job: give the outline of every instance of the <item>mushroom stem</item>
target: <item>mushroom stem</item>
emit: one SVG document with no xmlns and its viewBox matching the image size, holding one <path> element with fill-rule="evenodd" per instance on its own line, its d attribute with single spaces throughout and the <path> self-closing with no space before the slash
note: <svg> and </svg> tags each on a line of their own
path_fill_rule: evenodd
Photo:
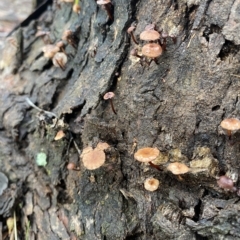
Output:
<svg viewBox="0 0 240 240">
<path fill-rule="evenodd" d="M 229 139 L 230 141 L 232 136 L 232 131 L 230 130 L 226 130 L 227 135 Z"/>
<path fill-rule="evenodd" d="M 114 113 L 114 114 L 118 114 L 117 113 L 114 108 L 112 99 L 110 99 L 110 102 L 112 110 Z"/>
<path fill-rule="evenodd" d="M 103 5 L 103 9 L 105 9 L 107 13 L 110 20 L 113 21 L 114 20 L 112 12 L 112 4 L 111 3 Z"/>
<path fill-rule="evenodd" d="M 61 60 L 56 59 L 56 61 L 61 69 L 64 71 L 66 69 L 64 65 Z"/>
<path fill-rule="evenodd" d="M 162 169 L 158 166 L 154 164 L 150 161 L 149 164 L 151 166 L 154 168 L 155 168 L 160 171 L 162 171 Z"/>
<path fill-rule="evenodd" d="M 134 43 L 138 45 L 139 44 L 136 40 L 135 36 L 134 36 L 133 32 L 130 32 L 131 37 Z"/>
</svg>

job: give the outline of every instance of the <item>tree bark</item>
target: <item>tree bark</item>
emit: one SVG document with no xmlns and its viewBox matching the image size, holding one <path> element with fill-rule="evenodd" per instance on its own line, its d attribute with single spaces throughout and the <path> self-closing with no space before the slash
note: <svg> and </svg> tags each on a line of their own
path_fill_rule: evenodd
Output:
<svg viewBox="0 0 240 240">
<path fill-rule="evenodd" d="M 240 204 L 236 192 L 226 191 L 218 187 L 217 178 L 225 174 L 231 178 L 237 189 L 239 170 L 239 132 L 235 133 L 229 141 L 220 126 L 222 120 L 229 117 L 239 117 L 239 41 L 240 0 L 169 0 L 153 1 L 129 0 L 112 1 L 113 21 L 109 18 L 107 12 L 94 1 L 82 0 L 80 14 L 73 13 L 71 3 L 50 4 L 40 18 L 34 19 L 26 26 L 19 27 L 6 41 L 0 64 L 1 72 L 0 131 L 0 170 L 9 178 L 9 184 L 0 197 L 0 222 L 6 224 L 5 220 L 16 212 L 20 239 L 27 236 L 31 239 L 79 239 L 84 240 L 151 239 L 240 239 L 238 224 Z M 151 22 L 162 35 L 167 35 L 166 50 L 157 60 L 148 64 L 142 59 L 129 55 L 133 48 L 141 55 L 141 47 L 146 43 L 138 38 L 140 34 Z M 65 70 L 53 66 L 51 61 L 43 56 L 41 48 L 47 44 L 35 35 L 38 27 L 49 32 L 49 37 L 44 39 L 53 43 L 60 41 L 65 30 L 71 30 L 72 34 L 65 43 L 65 49 L 68 59 Z M 91 171 L 84 167 L 80 156 L 83 149 L 89 146 L 94 148 L 100 142 L 107 142 L 111 147 L 105 150 L 106 162 L 102 167 Z M 159 171 L 147 164 L 142 164 L 134 160 L 134 153 L 142 147 L 154 147 L 159 149 L 164 163 L 160 164 L 163 171 Z M 190 168 L 190 172 L 177 177 L 166 169 L 170 162 L 182 162 Z M 143 187 L 144 180 L 152 176 L 161 182 L 158 191 L 149 192 Z M 103 99 L 103 95 L 108 91 L 115 92 L 113 102 L 116 114 L 112 111 L 110 102 Z M 139 46 L 131 40 L 126 29 L 136 23 L 135 35 Z M 48 163 L 42 166 L 36 161 L 42 153 Z M 53 140 L 59 130 L 63 130 L 66 136 L 59 140 Z M 74 163 L 81 171 L 67 170 L 68 163 Z M 39 111 L 30 106 L 26 98 L 43 110 Z"/>
</svg>

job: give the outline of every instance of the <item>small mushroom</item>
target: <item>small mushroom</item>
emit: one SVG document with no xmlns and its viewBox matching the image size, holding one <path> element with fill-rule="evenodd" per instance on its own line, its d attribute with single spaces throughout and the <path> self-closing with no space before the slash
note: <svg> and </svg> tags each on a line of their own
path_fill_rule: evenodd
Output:
<svg viewBox="0 0 240 240">
<path fill-rule="evenodd" d="M 153 167 L 159 170 L 160 171 L 162 171 L 162 169 L 158 166 L 152 163 L 152 161 L 156 159 L 158 156 L 160 152 L 159 151 L 157 148 L 153 148 L 148 147 L 140 149 L 134 154 L 134 158 L 138 161 L 148 163 Z"/>
<path fill-rule="evenodd" d="M 62 131 L 64 130 L 59 130 L 56 135 L 54 139 L 56 141 L 62 139 L 65 135 L 66 134 Z"/>
<path fill-rule="evenodd" d="M 159 185 L 159 180 L 158 180 L 154 178 L 149 178 L 145 180 L 144 183 L 144 188 L 149 191 L 154 191 L 158 189 Z"/>
<path fill-rule="evenodd" d="M 59 67 L 63 70 L 65 70 L 65 66 L 67 62 L 67 55 L 65 53 L 61 52 L 57 52 L 54 56 L 52 60 L 52 61 L 54 65 L 54 66 Z"/>
<path fill-rule="evenodd" d="M 146 30 L 141 33 L 140 35 L 140 39 L 146 41 L 155 41 L 160 39 L 160 35 L 159 32 L 155 31 L 157 30 L 151 29 L 150 30 Z"/>
<path fill-rule="evenodd" d="M 66 41 L 72 46 L 73 46 L 76 50 L 78 45 L 79 39 L 76 35 L 76 33 L 68 29 L 64 31 L 62 36 L 62 40 Z"/>
<path fill-rule="evenodd" d="M 179 175 L 184 174 L 190 171 L 190 170 L 185 164 L 177 162 L 173 162 L 175 163 L 171 163 L 167 166 L 167 170 L 171 172 L 175 175 Z"/>
<path fill-rule="evenodd" d="M 106 10 L 109 18 L 112 22 L 114 18 L 113 19 L 112 9 L 112 5 L 111 0 L 99 0 L 96 2 L 97 4 L 102 6 L 102 8 Z"/>
<path fill-rule="evenodd" d="M 234 185 L 233 180 L 228 177 L 224 175 L 222 177 L 221 175 L 217 181 L 218 186 L 221 188 L 226 189 L 224 190 L 229 190 L 235 192 L 237 190 L 235 186 L 234 188 Z"/>
<path fill-rule="evenodd" d="M 77 13 L 78 14 L 79 14 L 81 9 L 79 5 L 79 3 L 74 3 L 73 6 L 73 12 Z"/>
<path fill-rule="evenodd" d="M 67 168 L 69 170 L 81 171 L 80 170 L 80 168 L 75 166 L 77 165 L 74 163 L 70 163 L 72 162 L 68 163 Z"/>
<path fill-rule="evenodd" d="M 229 138 L 230 140 L 232 135 L 235 131 L 236 131 L 240 129 L 240 120 L 239 120 L 236 118 L 226 118 L 228 119 L 224 119 L 221 123 L 220 126 L 224 129 L 226 133 Z"/>
<path fill-rule="evenodd" d="M 155 43 L 147 43 L 149 44 L 145 44 L 142 48 L 142 53 L 143 55 L 152 59 L 154 59 L 158 57 L 162 54 L 162 48 L 159 44 Z"/>
<path fill-rule="evenodd" d="M 88 147 L 84 149 L 81 155 L 83 163 L 84 166 L 89 170 L 94 170 L 102 166 L 105 162 L 105 158 L 106 158 L 105 154 L 103 150 L 95 149 L 92 148 L 92 147 Z"/>
<path fill-rule="evenodd" d="M 108 100 L 109 98 L 112 110 L 115 114 L 117 114 L 113 105 L 113 103 L 112 98 L 116 95 L 112 92 L 107 92 L 103 97 L 104 100 Z"/>
<path fill-rule="evenodd" d="M 137 42 L 135 37 L 133 33 L 133 31 L 134 31 L 136 27 L 134 26 L 130 26 L 127 31 L 127 32 L 131 37 L 134 42 L 134 43 L 138 45 L 138 42 Z"/>
<path fill-rule="evenodd" d="M 60 51 L 60 48 L 58 46 L 50 44 L 46 45 L 42 48 L 42 50 L 44 53 L 44 57 L 52 59 L 50 58 L 53 58 L 56 53 Z"/>
</svg>

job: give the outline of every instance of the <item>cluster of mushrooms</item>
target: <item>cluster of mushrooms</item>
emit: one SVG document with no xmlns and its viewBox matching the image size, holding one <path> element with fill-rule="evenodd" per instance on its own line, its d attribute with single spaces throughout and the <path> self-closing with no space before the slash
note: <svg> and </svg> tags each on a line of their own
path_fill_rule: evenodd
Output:
<svg viewBox="0 0 240 240">
<path fill-rule="evenodd" d="M 157 58 L 161 55 L 164 50 L 166 50 L 166 40 L 168 36 L 167 34 L 161 33 L 155 30 L 155 24 L 150 24 L 146 26 L 144 31 L 139 36 L 140 40 L 144 41 L 144 45 L 141 47 L 137 47 L 132 50 L 130 54 L 131 56 L 139 58 L 141 64 L 142 66 L 144 62 L 148 64 L 149 66 L 152 61 L 154 61 L 157 65 Z M 136 28 L 134 24 L 128 28 L 127 32 L 131 37 L 134 43 L 139 46 L 139 44 L 134 35 L 133 32 Z M 175 37 L 171 37 L 172 38 L 175 42 Z"/>
<path fill-rule="evenodd" d="M 143 163 L 147 163 L 153 167 L 154 167 L 161 171 L 162 170 L 156 163 L 162 162 L 162 155 L 161 157 L 160 152 L 157 148 L 145 147 L 147 148 L 142 148 L 137 151 L 134 155 L 134 158 L 138 161 Z M 181 181 L 181 175 L 186 173 L 190 171 L 189 167 L 183 163 L 178 162 L 166 163 L 163 161 L 166 168 L 169 171 L 173 174 L 178 176 L 178 177 Z M 149 191 L 154 191 L 158 189 L 159 185 L 159 180 L 154 178 L 149 178 L 145 180 L 144 185 L 145 189 Z"/>
<path fill-rule="evenodd" d="M 55 44 L 49 44 L 45 45 L 42 49 L 45 58 L 50 59 L 51 59 L 54 66 L 59 67 L 63 70 L 65 70 L 65 66 L 68 60 L 67 56 L 64 50 L 64 45 L 66 44 L 62 41 L 66 41 L 76 49 L 77 47 L 78 39 L 75 35 L 73 31 L 69 30 L 65 30 L 62 36 L 62 40 Z M 111 2 L 111 0 L 97 0 L 96 3 L 106 10 L 109 18 L 112 22 L 113 18 L 113 13 L 112 15 L 113 10 L 113 6 Z M 73 11 L 77 13 L 81 13 L 80 12 L 79 0 L 61 0 L 62 2 L 73 3 L 74 1 L 73 7 Z M 39 31 L 36 36 L 50 35 L 49 34 L 49 32 Z"/>
<path fill-rule="evenodd" d="M 44 54 L 44 57 L 48 59 L 51 59 L 54 66 L 59 67 L 63 70 L 65 70 L 65 66 L 67 62 L 67 56 L 63 49 L 64 45 L 65 44 L 61 41 L 57 42 L 59 43 L 53 44 L 48 44 L 43 47 L 42 50 Z"/>
</svg>

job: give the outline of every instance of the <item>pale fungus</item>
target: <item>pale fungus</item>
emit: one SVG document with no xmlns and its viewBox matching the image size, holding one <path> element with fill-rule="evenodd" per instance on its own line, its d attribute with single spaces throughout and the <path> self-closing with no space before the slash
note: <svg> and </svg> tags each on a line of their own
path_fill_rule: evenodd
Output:
<svg viewBox="0 0 240 240">
<path fill-rule="evenodd" d="M 80 170 L 79 167 L 76 167 L 76 164 L 71 162 L 69 164 L 68 162 L 67 169 L 70 170 L 79 171 Z"/>
<path fill-rule="evenodd" d="M 61 52 L 57 52 L 52 59 L 52 61 L 54 65 L 54 66 L 59 67 L 63 70 L 65 70 L 65 66 L 67 62 L 67 55 L 65 53 Z"/>
<path fill-rule="evenodd" d="M 234 185 L 233 180 L 228 177 L 224 175 L 222 177 L 221 175 L 217 181 L 218 186 L 221 188 L 226 189 L 224 190 L 229 190 L 235 192 L 237 190 L 235 186 L 234 188 Z"/>
<path fill-rule="evenodd" d="M 158 180 L 154 178 L 149 178 L 145 180 L 144 183 L 144 188 L 149 191 L 154 191 L 158 189 L 159 185 L 159 180 Z"/>
<path fill-rule="evenodd" d="M 58 46 L 50 44 L 47 45 L 46 44 L 43 48 L 42 46 L 42 50 L 44 53 L 44 57 L 49 58 L 53 58 L 56 53 L 60 51 L 60 48 Z"/>
<path fill-rule="evenodd" d="M 138 161 L 143 162 L 147 162 L 152 161 L 157 158 L 159 154 L 159 150 L 157 148 L 153 148 L 147 147 L 145 148 L 140 149 L 134 154 L 134 158 Z"/>
<path fill-rule="evenodd" d="M 117 114 L 113 105 L 113 103 L 112 98 L 116 95 L 112 92 L 107 92 L 103 97 L 104 100 L 109 100 L 111 105 L 112 111 L 116 114 Z"/>
<path fill-rule="evenodd" d="M 155 43 L 147 43 L 149 44 L 145 44 L 142 48 L 142 53 L 143 55 L 152 59 L 154 59 L 158 57 L 162 54 L 162 48 L 159 44 Z"/>
<path fill-rule="evenodd" d="M 179 175 L 184 174 L 190 171 L 190 170 L 185 164 L 177 162 L 173 162 L 175 163 L 171 163 L 167 166 L 167 170 L 171 172 L 175 175 Z"/>
<path fill-rule="evenodd" d="M 220 126 L 226 131 L 226 135 L 227 134 L 230 139 L 232 135 L 235 131 L 236 131 L 240 129 L 240 120 L 239 120 L 236 118 L 226 118 L 228 119 L 224 119 L 221 123 Z"/>
<path fill-rule="evenodd" d="M 89 170 L 94 170 L 100 167 L 105 163 L 105 159 L 106 157 L 104 151 L 102 150 L 96 149 L 98 148 L 92 149 L 92 147 L 88 147 L 84 149 L 81 155 L 83 163 L 84 166 Z"/>
<path fill-rule="evenodd" d="M 158 166 L 152 163 L 152 161 L 156 159 L 158 156 L 160 152 L 159 151 L 157 148 L 153 148 L 147 147 L 145 148 L 140 149 L 134 154 L 134 158 L 138 161 L 142 162 L 147 163 L 153 167 L 159 170 L 160 171 L 162 171 L 162 169 Z"/>
<path fill-rule="evenodd" d="M 56 135 L 54 139 L 56 141 L 62 139 L 65 135 L 66 134 L 62 131 L 64 130 L 59 130 Z"/>
<path fill-rule="evenodd" d="M 73 8 L 73 12 L 77 13 L 78 14 L 79 14 L 81 9 L 78 3 L 74 3 Z"/>
<path fill-rule="evenodd" d="M 147 30 L 143 31 L 140 35 L 140 39 L 146 41 L 155 41 L 160 39 L 160 35 L 159 32 L 155 31 L 157 30 L 152 29 L 151 30 Z"/>
</svg>

